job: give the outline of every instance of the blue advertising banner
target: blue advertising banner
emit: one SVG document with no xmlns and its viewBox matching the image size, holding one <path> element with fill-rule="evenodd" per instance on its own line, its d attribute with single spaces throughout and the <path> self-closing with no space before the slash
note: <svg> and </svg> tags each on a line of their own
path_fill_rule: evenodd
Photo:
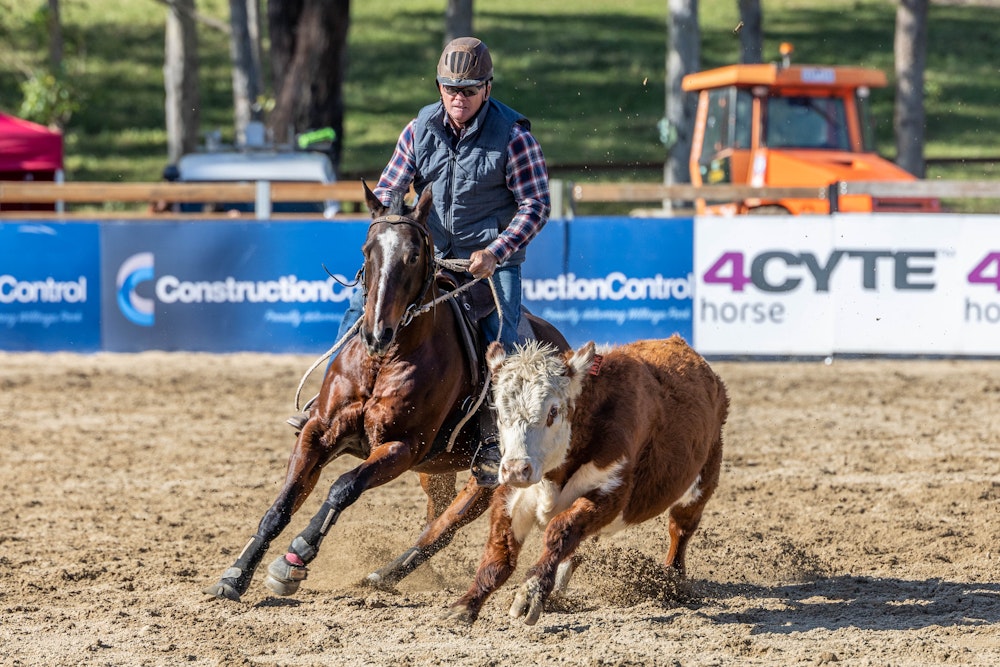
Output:
<svg viewBox="0 0 1000 667">
<path fill-rule="evenodd" d="M 137 351 L 149 349 L 220 352 L 243 351 L 310 353 L 326 351 L 335 341 L 336 333 L 354 287 L 348 287 L 362 263 L 361 250 L 368 222 L 251 222 L 175 221 L 160 223 L 105 223 L 101 240 L 103 295 L 104 348 L 109 351 Z"/>
<path fill-rule="evenodd" d="M 589 341 L 619 344 L 647 338 L 662 338 L 677 332 L 690 341 L 692 337 L 693 218 L 653 219 L 619 217 L 587 217 L 566 221 L 551 221 L 529 248 L 523 272 L 523 299 L 527 308 L 557 326 L 574 347 Z"/>
<path fill-rule="evenodd" d="M 44 351 L 67 350 L 75 352 L 93 352 L 101 349 L 100 316 L 99 226 L 95 223 L 14 222 L 0 222 L 0 349 L 15 351 Z"/>
</svg>

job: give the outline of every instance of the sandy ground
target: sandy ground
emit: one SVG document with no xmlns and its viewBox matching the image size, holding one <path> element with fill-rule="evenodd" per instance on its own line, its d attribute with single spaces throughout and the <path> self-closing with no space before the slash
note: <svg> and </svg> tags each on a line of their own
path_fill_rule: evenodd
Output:
<svg viewBox="0 0 1000 667">
<path fill-rule="evenodd" d="M 144 353 L 135 355 L 0 354 L 0 664 L 5 665 L 760 665 L 1000 665 L 1000 362 L 883 360 L 824 363 L 714 363 L 732 396 L 721 485 L 689 550 L 690 581 L 684 590 L 666 590 L 656 572 L 668 540 L 665 521 L 659 519 L 586 549 L 588 559 L 564 599 L 553 602 L 534 628 L 510 620 L 506 614 L 513 588 L 537 551 L 537 540 L 528 542 L 519 573 L 489 601 L 479 622 L 470 628 L 452 626 L 442 615 L 472 579 L 486 532 L 485 518 L 466 528 L 448 548 L 402 583 L 395 594 L 361 588 L 362 577 L 408 547 L 419 530 L 425 504 L 414 474 L 365 494 L 334 526 L 299 593 L 289 598 L 273 597 L 257 577 L 241 603 L 208 599 L 200 592 L 229 566 L 275 497 L 294 435 L 283 421 L 309 357 Z M 357 461 L 343 458 L 330 466 L 320 486 L 264 561 L 270 563 L 315 512 L 331 481 Z"/>
</svg>

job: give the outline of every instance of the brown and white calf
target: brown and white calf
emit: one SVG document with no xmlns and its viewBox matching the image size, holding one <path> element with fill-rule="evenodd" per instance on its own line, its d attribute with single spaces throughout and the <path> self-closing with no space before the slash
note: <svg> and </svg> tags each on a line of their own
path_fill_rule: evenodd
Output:
<svg viewBox="0 0 1000 667">
<path fill-rule="evenodd" d="M 451 617 L 470 623 L 476 619 L 487 597 L 510 577 L 525 539 L 535 524 L 544 529 L 543 555 L 531 568 L 510 609 L 510 616 L 535 624 L 553 587 L 564 588 L 572 571 L 574 551 L 586 537 L 620 530 L 668 512 L 670 543 L 664 564 L 680 577 L 685 575 L 685 549 L 719 480 L 722 452 L 722 431 L 729 409 L 725 385 L 701 356 L 676 335 L 668 339 L 637 341 L 598 355 L 592 342 L 563 354 L 532 341 L 509 356 L 494 343 L 488 352 L 502 453 L 499 487 L 492 498 L 489 538 L 472 586 L 451 608 Z"/>
</svg>

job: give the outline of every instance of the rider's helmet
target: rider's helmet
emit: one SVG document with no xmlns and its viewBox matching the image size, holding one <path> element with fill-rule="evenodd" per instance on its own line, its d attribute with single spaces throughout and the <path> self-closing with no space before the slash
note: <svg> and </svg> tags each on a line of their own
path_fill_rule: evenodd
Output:
<svg viewBox="0 0 1000 667">
<path fill-rule="evenodd" d="M 478 85 L 490 81 L 493 77 L 493 64 L 488 48 L 481 40 L 471 37 L 462 37 L 451 41 L 444 48 L 437 67 L 437 82 L 443 85 L 457 87 L 464 87 Z"/>
</svg>

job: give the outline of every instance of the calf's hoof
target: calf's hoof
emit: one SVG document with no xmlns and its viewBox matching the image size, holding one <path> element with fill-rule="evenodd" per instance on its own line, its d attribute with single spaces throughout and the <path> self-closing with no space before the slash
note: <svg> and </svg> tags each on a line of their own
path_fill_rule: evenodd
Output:
<svg viewBox="0 0 1000 667">
<path fill-rule="evenodd" d="M 298 589 L 301 582 L 307 578 L 308 570 L 304 565 L 296 564 L 288 561 L 290 556 L 293 560 L 302 561 L 294 554 L 278 557 L 268 568 L 268 575 L 265 579 L 264 583 L 267 588 L 276 594 L 282 596 L 293 595 Z"/>
<path fill-rule="evenodd" d="M 509 616 L 516 619 L 520 617 L 525 625 L 534 625 L 540 617 L 544 603 L 544 596 L 538 581 L 535 577 L 524 583 L 516 593 L 509 611 Z"/>
<path fill-rule="evenodd" d="M 469 626 L 474 623 L 478 615 L 475 611 L 466 605 L 460 604 L 456 604 L 449 608 L 445 615 L 445 620 L 457 625 L 462 625 Z"/>
</svg>

